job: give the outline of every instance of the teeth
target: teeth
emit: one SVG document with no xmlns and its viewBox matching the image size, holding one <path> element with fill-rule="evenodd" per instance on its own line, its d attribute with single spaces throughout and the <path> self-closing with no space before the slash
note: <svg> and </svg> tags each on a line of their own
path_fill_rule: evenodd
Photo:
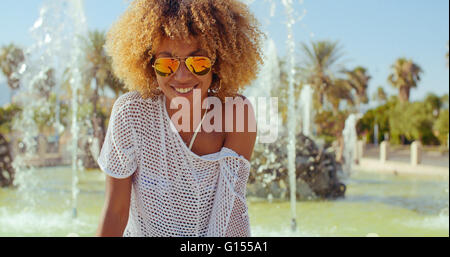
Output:
<svg viewBox="0 0 450 257">
<path fill-rule="evenodd" d="M 186 93 L 188 93 L 194 89 L 194 87 L 190 87 L 192 88 L 184 88 L 186 89 L 180 88 L 174 88 L 177 92 L 185 94 Z"/>
</svg>

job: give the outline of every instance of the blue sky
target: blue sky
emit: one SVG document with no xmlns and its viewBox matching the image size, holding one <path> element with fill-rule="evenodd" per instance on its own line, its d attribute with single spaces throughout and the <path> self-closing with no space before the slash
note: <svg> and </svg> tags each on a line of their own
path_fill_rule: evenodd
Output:
<svg viewBox="0 0 450 257">
<path fill-rule="evenodd" d="M 449 92 L 449 71 L 446 65 L 447 61 L 444 56 L 448 50 L 447 43 L 449 39 L 449 0 L 434 0 L 430 1 L 418 0 L 304 0 L 302 4 L 294 0 L 296 13 L 301 14 L 306 11 L 304 18 L 296 24 L 294 33 L 296 42 L 309 42 L 313 40 L 326 40 L 339 41 L 345 54 L 344 63 L 347 68 L 353 68 L 360 65 L 366 67 L 372 77 L 369 90 L 370 95 L 381 85 L 391 94 L 397 93 L 387 82 L 390 67 L 398 57 L 411 58 L 424 69 L 424 73 L 418 88 L 412 91 L 411 96 L 412 100 L 422 99 L 426 93 L 431 92 L 441 95 Z M 0 46 L 13 42 L 23 47 L 29 47 L 31 38 L 28 33 L 29 29 L 38 17 L 40 8 L 42 4 L 42 0 L 2 0 L 0 12 Z M 270 16 L 270 5 L 268 0 L 255 0 L 251 7 L 264 28 L 275 42 L 280 56 L 284 56 L 286 50 L 285 43 L 287 39 L 285 25 L 285 12 L 280 0 L 274 0 L 277 4 L 274 18 Z M 85 0 L 84 5 L 89 28 L 94 29 L 107 30 L 126 8 L 127 0 Z M 4 78 L 0 75 L 0 106 L 9 98 L 8 88 L 4 85 Z"/>
</svg>

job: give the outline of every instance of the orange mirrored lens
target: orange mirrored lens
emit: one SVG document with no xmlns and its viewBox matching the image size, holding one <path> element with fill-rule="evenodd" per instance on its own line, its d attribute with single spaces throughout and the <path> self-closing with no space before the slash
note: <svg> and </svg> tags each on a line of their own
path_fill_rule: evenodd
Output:
<svg viewBox="0 0 450 257">
<path fill-rule="evenodd" d="M 159 75 L 165 77 L 169 76 L 177 71 L 179 66 L 179 62 L 177 59 L 171 58 L 158 58 L 155 63 L 154 66 L 155 70 L 158 74 Z"/>
<path fill-rule="evenodd" d="M 210 72 L 212 64 L 210 59 L 206 57 L 190 57 L 186 59 L 186 65 L 191 72 L 196 75 L 202 76 L 207 74 Z"/>
<path fill-rule="evenodd" d="M 202 76 L 208 74 L 211 70 L 212 63 L 210 59 L 206 57 L 188 57 L 185 62 L 188 69 L 195 75 Z M 155 62 L 154 66 L 153 66 L 156 72 L 159 76 L 166 77 L 170 76 L 178 70 L 180 63 L 178 59 L 174 58 L 158 58 Z"/>
</svg>

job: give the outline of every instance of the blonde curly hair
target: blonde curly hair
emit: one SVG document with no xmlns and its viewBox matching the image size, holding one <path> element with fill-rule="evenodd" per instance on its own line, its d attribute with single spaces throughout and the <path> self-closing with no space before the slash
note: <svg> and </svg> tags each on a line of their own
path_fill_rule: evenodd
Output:
<svg viewBox="0 0 450 257">
<path fill-rule="evenodd" d="M 154 60 L 155 51 L 165 38 L 187 40 L 192 37 L 198 38 L 201 43 L 201 47 L 207 51 L 209 56 L 214 62 L 211 90 L 215 90 L 213 94 L 221 99 L 235 96 L 255 79 L 259 68 L 258 63 L 262 65 L 261 41 L 264 35 L 259 29 L 259 24 L 246 5 L 236 0 L 134 0 L 126 11 L 107 33 L 106 51 L 112 58 L 112 67 L 116 76 L 124 82 L 128 90 L 140 92 L 143 98 L 148 98 L 159 94 L 155 72 L 151 67 Z"/>
</svg>

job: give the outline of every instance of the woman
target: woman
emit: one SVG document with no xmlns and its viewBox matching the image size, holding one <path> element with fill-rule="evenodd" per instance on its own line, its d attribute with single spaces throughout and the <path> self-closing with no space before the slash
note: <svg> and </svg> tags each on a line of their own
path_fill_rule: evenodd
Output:
<svg viewBox="0 0 450 257">
<path fill-rule="evenodd" d="M 261 62 L 260 41 L 262 34 L 257 27 L 258 23 L 245 5 L 235 0 L 135 0 L 108 33 L 106 49 L 112 60 L 112 66 L 117 77 L 124 81 L 131 92 L 119 97 L 113 108 L 106 137 L 98 162 L 102 170 L 107 173 L 105 203 L 97 235 L 102 236 L 251 236 L 245 194 L 251 159 L 257 133 L 250 129 L 248 125 L 256 122 L 252 106 L 237 100 L 232 112 L 225 112 L 226 97 L 244 98 L 237 93 L 253 80 Z M 223 106 L 212 110 L 198 109 L 208 97 L 217 97 Z M 243 132 L 235 131 L 239 109 L 244 110 L 245 128 Z M 207 132 L 201 129 L 208 122 L 222 122 L 222 129 Z M 175 117 L 182 113 L 183 124 L 189 124 L 182 131 Z M 176 104 L 177 98 L 189 103 L 189 108 Z M 223 129 L 231 124 L 232 130 Z"/>
</svg>

